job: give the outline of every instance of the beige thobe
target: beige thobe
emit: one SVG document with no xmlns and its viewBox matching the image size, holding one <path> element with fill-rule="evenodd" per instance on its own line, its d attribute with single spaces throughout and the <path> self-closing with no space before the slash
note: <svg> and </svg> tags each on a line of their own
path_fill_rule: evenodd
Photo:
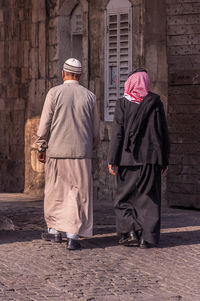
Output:
<svg viewBox="0 0 200 301">
<path fill-rule="evenodd" d="M 89 237 L 92 235 L 93 223 L 93 205 L 92 198 L 93 190 L 91 168 L 91 159 L 60 159 L 48 158 L 45 167 L 45 177 L 46 181 L 45 190 L 44 208 L 45 218 L 48 228 L 53 228 L 59 231 L 67 232 L 80 235 L 79 236 Z"/>
</svg>

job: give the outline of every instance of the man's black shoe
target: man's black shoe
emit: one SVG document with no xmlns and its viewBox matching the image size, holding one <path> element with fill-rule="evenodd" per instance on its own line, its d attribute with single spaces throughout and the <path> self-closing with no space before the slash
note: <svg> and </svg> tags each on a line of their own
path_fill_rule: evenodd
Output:
<svg viewBox="0 0 200 301">
<path fill-rule="evenodd" d="M 51 234 L 46 231 L 47 232 L 43 232 L 41 236 L 42 240 L 49 241 L 57 243 L 61 243 L 62 242 L 62 238 L 61 233 L 55 234 Z"/>
<path fill-rule="evenodd" d="M 145 249 L 152 247 L 151 246 L 148 242 L 143 239 L 143 238 L 142 236 L 139 246 L 140 248 Z"/>
<path fill-rule="evenodd" d="M 119 240 L 119 244 L 125 244 L 123 243 L 127 242 L 128 238 L 129 240 L 130 234 L 131 233 L 122 233 L 120 239 Z"/>
<path fill-rule="evenodd" d="M 129 238 L 127 240 L 124 244 L 126 246 L 138 246 L 139 242 L 139 238 L 137 234 L 137 232 L 133 231 L 132 230 L 129 234 Z"/>
<path fill-rule="evenodd" d="M 121 234 L 121 237 L 119 241 L 119 244 L 122 244 L 126 246 L 138 246 L 139 240 L 139 238 L 137 232 L 133 231 L 131 231 L 131 232 L 123 234 Z"/>
<path fill-rule="evenodd" d="M 66 248 L 69 250 L 81 250 L 81 244 L 77 241 L 79 240 L 73 240 L 75 239 L 68 238 L 67 245 L 66 243 Z"/>
</svg>

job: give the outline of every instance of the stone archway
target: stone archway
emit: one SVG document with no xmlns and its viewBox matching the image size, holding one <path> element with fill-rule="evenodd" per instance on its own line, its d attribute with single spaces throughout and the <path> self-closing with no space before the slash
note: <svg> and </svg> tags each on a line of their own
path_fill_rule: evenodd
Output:
<svg viewBox="0 0 200 301">
<path fill-rule="evenodd" d="M 70 57 L 76 57 L 81 60 L 83 72 L 81 81 L 84 86 L 88 87 L 88 2 L 85 0 L 78 1 L 76 0 L 67 0 L 63 1 L 58 13 L 58 26 L 57 30 L 58 38 L 58 65 L 59 73 L 61 72 L 63 64 L 66 59 Z M 79 22 L 81 22 L 81 28 L 78 28 L 76 22 L 76 17 L 79 17 Z M 82 48 L 75 52 L 75 47 L 80 47 Z"/>
</svg>

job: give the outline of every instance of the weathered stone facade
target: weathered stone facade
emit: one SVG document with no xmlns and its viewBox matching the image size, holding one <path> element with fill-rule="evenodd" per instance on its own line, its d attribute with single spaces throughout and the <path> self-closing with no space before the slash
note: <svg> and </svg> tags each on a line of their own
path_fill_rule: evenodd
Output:
<svg viewBox="0 0 200 301">
<path fill-rule="evenodd" d="M 44 176 L 43 166 L 37 160 L 36 156 L 37 152 L 34 144 L 41 111 L 46 94 L 49 88 L 61 82 L 60 72 L 65 59 L 72 56 L 74 52 L 81 57 L 84 72 L 82 79 L 82 84 L 90 89 L 96 94 L 101 120 L 101 142 L 98 150 L 94 156 L 94 198 L 100 200 L 105 199 L 112 200 L 114 192 L 114 179 L 107 173 L 107 153 L 111 131 L 111 122 L 104 122 L 104 115 L 105 31 L 105 10 L 109 1 L 105 0 L 0 0 L 0 118 L 1 122 L 0 133 L 0 192 L 19 192 L 23 191 L 39 195 L 43 194 Z M 168 189 L 164 184 L 164 191 L 168 191 L 169 205 L 193 205 L 200 208 L 199 193 L 199 140 L 198 136 L 199 128 L 199 99 L 200 95 L 199 82 L 199 30 L 200 22 L 198 12 L 200 5 L 199 1 L 173 0 L 160 1 L 156 0 L 129 0 L 132 6 L 132 57 L 133 67 L 143 66 L 147 68 L 151 78 L 152 85 L 151 90 L 160 94 L 169 113 L 169 123 L 172 145 L 171 164 L 168 177 Z M 76 10 L 82 15 L 78 28 L 74 27 L 73 15 Z M 82 52 L 76 52 L 80 47 Z"/>
<path fill-rule="evenodd" d="M 169 76 L 168 89 L 168 117 L 171 140 L 171 152 L 170 167 L 168 175 L 168 191 L 167 196 L 169 205 L 182 206 L 190 206 L 200 208 L 200 115 L 200 1 L 194 1 L 166 0 L 167 26 L 167 51 Z"/>
</svg>

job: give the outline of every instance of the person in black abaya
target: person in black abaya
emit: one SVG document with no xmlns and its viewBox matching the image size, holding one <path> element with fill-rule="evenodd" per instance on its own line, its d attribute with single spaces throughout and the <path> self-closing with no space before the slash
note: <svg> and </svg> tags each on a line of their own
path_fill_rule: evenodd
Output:
<svg viewBox="0 0 200 301">
<path fill-rule="evenodd" d="M 109 172 L 117 177 L 117 187 L 116 196 L 114 200 L 114 207 L 116 218 L 116 226 L 117 232 L 120 236 L 119 244 L 138 246 L 145 248 L 159 243 L 160 233 L 161 186 L 161 175 L 167 171 L 170 146 L 166 118 L 162 102 L 159 95 L 150 92 L 150 79 L 145 69 L 138 69 L 131 73 L 125 83 L 124 95 L 122 99 L 117 100 L 116 105 L 111 139 L 108 156 L 108 164 Z"/>
</svg>

